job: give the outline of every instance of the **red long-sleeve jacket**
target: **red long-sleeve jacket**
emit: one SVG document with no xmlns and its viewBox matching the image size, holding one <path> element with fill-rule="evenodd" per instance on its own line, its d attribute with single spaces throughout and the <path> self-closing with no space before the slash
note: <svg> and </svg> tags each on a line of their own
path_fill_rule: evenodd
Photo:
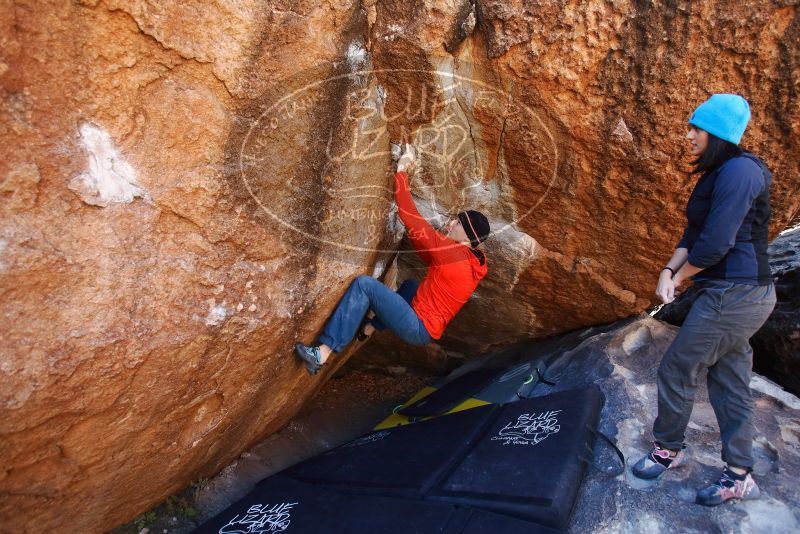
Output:
<svg viewBox="0 0 800 534">
<path fill-rule="evenodd" d="M 440 234 L 420 215 L 410 194 L 407 173 L 398 171 L 395 175 L 395 196 L 400 218 L 406 227 L 408 236 L 417 252 L 428 266 L 427 274 L 421 283 L 411 305 L 433 339 L 439 339 L 448 323 L 466 302 L 488 270 L 485 256 L 477 257 L 470 248 Z"/>
</svg>

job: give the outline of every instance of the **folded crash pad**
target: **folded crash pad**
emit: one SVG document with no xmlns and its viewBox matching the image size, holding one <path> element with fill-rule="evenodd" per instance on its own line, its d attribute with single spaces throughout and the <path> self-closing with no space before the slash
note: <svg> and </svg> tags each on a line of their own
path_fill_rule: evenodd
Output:
<svg viewBox="0 0 800 534">
<path fill-rule="evenodd" d="M 266 521 L 285 521 L 288 508 L 301 511 L 300 503 L 307 503 L 314 514 L 296 519 L 305 532 L 440 532 L 444 534 L 475 534 L 479 532 L 548 532 L 548 528 L 562 530 L 567 527 L 592 451 L 596 427 L 604 400 L 601 390 L 595 386 L 586 389 L 566 391 L 501 405 L 491 404 L 421 422 L 377 431 L 291 467 L 263 483 L 217 524 L 220 533 L 259 532 L 236 525 L 260 524 Z M 255 518 L 241 518 L 230 524 L 231 516 L 246 512 Z M 330 518 L 324 529 L 314 522 L 321 515 Z M 371 510 L 378 505 L 383 512 L 373 516 Z"/>
</svg>

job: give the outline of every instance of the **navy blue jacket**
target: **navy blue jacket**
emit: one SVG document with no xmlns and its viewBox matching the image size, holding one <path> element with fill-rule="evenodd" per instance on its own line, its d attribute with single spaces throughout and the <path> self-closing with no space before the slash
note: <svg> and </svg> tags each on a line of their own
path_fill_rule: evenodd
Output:
<svg viewBox="0 0 800 534">
<path fill-rule="evenodd" d="M 696 280 L 722 279 L 741 284 L 766 285 L 772 282 L 767 253 L 770 212 L 769 189 L 772 174 L 761 161 L 750 153 L 745 152 L 740 156 L 731 158 L 715 169 L 706 173 L 698 180 L 687 204 L 686 213 L 688 225 L 677 247 L 689 250 L 688 263 L 703 270 L 692 278 Z"/>
</svg>

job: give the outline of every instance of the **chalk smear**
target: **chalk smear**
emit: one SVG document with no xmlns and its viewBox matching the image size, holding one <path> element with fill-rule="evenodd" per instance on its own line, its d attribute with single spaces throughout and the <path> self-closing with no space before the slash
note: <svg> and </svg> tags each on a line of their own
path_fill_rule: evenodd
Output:
<svg viewBox="0 0 800 534">
<path fill-rule="evenodd" d="M 130 203 L 137 197 L 150 200 L 149 195 L 139 186 L 134 168 L 122 157 L 108 132 L 96 125 L 89 123 L 85 123 L 79 127 L 79 139 L 88 156 L 88 170 L 73 176 L 67 186 L 73 191 L 87 204 L 104 207 L 114 203 Z"/>
</svg>

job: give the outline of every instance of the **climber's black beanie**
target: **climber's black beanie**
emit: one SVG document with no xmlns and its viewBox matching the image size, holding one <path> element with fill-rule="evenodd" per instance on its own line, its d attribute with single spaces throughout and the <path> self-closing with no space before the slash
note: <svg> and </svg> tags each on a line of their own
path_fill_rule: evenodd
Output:
<svg viewBox="0 0 800 534">
<path fill-rule="evenodd" d="M 458 213 L 459 220 L 473 248 L 475 248 L 489 236 L 490 232 L 490 227 L 489 222 L 485 215 L 477 211 L 472 210 L 468 210 Z"/>
</svg>

